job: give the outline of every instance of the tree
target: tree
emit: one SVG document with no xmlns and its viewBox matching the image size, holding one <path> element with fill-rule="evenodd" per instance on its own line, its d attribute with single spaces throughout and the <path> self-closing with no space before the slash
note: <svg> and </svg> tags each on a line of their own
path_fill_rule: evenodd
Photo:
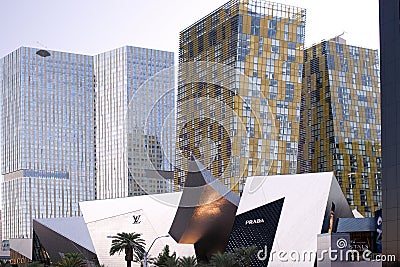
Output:
<svg viewBox="0 0 400 267">
<path fill-rule="evenodd" d="M 210 259 L 210 266 L 219 267 L 239 267 L 239 265 L 236 260 L 235 257 L 235 255 L 231 253 L 215 253 L 217 254 L 213 254 Z"/>
<path fill-rule="evenodd" d="M 256 255 L 259 250 L 255 245 L 248 247 L 240 247 L 235 249 L 234 254 L 236 258 L 236 260 L 241 266 L 250 267 L 252 258 Z"/>
<path fill-rule="evenodd" d="M 155 264 L 156 266 L 165 267 L 177 266 L 178 262 L 178 260 L 176 256 L 176 252 L 173 252 L 170 256 L 170 250 L 168 245 L 166 245 L 163 249 L 163 250 L 158 256 L 155 262 Z M 172 264 L 176 263 L 175 264 L 175 265 Z"/>
<path fill-rule="evenodd" d="M 0 260 L 0 267 L 10 267 L 11 266 L 9 262 L 5 260 Z"/>
<path fill-rule="evenodd" d="M 57 266 L 62 267 L 85 267 L 86 265 L 82 259 L 82 256 L 78 253 L 66 253 L 62 259 L 58 262 Z"/>
<path fill-rule="evenodd" d="M 178 259 L 178 266 L 181 267 L 196 267 L 197 265 L 197 261 L 195 256 L 190 256 L 188 257 L 182 257 Z"/>
<path fill-rule="evenodd" d="M 162 266 L 163 267 L 178 267 L 178 264 L 179 258 L 173 257 L 169 257 L 171 258 L 167 258 L 165 262 Z"/>
<path fill-rule="evenodd" d="M 143 267 L 144 258 L 144 254 L 143 253 L 138 255 L 133 255 L 134 257 L 133 262 L 139 262 L 141 263 L 141 267 Z M 147 263 L 149 264 L 153 264 L 156 260 L 155 258 L 149 255 L 147 255 Z"/>
<path fill-rule="evenodd" d="M 141 238 L 141 234 L 135 233 L 127 233 L 123 232 L 116 235 L 112 241 L 112 245 L 109 252 L 111 256 L 117 253 L 119 254 L 121 251 L 125 251 L 125 259 L 127 262 L 127 267 L 131 267 L 131 260 L 132 262 L 135 258 L 135 262 L 142 258 L 145 251 L 145 241 Z"/>
</svg>

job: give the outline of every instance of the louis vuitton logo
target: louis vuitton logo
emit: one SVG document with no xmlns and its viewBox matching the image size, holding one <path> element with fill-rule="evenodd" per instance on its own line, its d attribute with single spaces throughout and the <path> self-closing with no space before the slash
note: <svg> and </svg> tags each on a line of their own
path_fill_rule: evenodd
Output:
<svg viewBox="0 0 400 267">
<path fill-rule="evenodd" d="M 141 216 L 142 215 L 134 215 L 132 216 L 134 220 L 133 223 L 134 224 L 138 224 L 142 222 L 140 220 Z"/>
</svg>

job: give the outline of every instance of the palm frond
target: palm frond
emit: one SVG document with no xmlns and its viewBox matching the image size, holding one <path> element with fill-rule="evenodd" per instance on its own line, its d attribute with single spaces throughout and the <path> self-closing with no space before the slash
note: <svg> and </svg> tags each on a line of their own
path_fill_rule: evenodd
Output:
<svg viewBox="0 0 400 267">
<path fill-rule="evenodd" d="M 195 256 L 193 256 L 185 257 L 185 256 L 178 259 L 178 266 L 181 267 L 193 267 L 197 266 L 197 260 Z"/>
<path fill-rule="evenodd" d="M 123 232 L 117 234 L 114 238 L 111 243 L 111 247 L 109 252 L 110 256 L 111 256 L 117 253 L 119 254 L 123 251 L 125 251 L 126 259 L 128 262 L 133 260 L 137 262 L 138 259 L 142 258 L 145 251 L 145 241 L 141 238 L 141 234 L 137 233 L 127 233 Z"/>
</svg>

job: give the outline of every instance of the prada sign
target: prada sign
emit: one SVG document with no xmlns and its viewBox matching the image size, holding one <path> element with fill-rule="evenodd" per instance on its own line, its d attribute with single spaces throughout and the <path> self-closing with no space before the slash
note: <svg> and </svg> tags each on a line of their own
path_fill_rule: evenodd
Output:
<svg viewBox="0 0 400 267">
<path fill-rule="evenodd" d="M 260 218 L 262 219 L 247 220 L 245 221 L 245 225 L 250 225 L 264 223 L 264 219 Z"/>
</svg>

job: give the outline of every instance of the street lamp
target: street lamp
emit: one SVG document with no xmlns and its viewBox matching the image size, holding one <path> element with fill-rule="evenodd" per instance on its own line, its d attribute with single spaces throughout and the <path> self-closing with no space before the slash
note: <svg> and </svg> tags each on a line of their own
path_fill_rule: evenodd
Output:
<svg viewBox="0 0 400 267">
<path fill-rule="evenodd" d="M 143 267 L 148 267 L 147 256 L 155 242 L 157 240 L 164 237 L 169 237 L 168 233 L 167 235 L 160 236 L 155 238 L 147 251 L 144 252 L 143 259 Z"/>
</svg>

